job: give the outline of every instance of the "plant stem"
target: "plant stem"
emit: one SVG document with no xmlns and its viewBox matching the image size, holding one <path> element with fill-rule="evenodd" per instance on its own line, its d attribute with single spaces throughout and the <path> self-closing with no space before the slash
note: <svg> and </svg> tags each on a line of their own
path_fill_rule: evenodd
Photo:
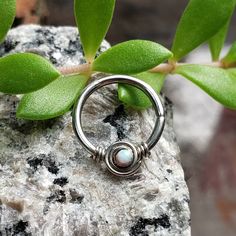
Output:
<svg viewBox="0 0 236 236">
<path fill-rule="evenodd" d="M 91 64 L 87 64 L 87 63 L 85 64 L 78 65 L 67 67 L 61 67 L 57 69 L 64 75 L 75 74 L 91 74 Z M 188 65 L 190 63 L 174 63 L 168 62 L 170 63 L 165 63 L 161 64 L 150 70 L 150 72 L 158 73 L 162 73 L 166 74 L 173 73 L 176 67 L 184 65 Z M 233 66 L 233 65 L 226 66 L 225 64 L 220 61 L 216 61 L 218 62 L 204 63 L 198 63 L 198 65 L 203 65 L 221 68 L 229 68 Z"/>
<path fill-rule="evenodd" d="M 61 74 L 65 75 L 74 74 L 90 74 L 91 72 L 91 64 L 86 63 L 86 64 L 77 65 L 73 66 L 65 67 L 59 67 L 58 69 L 61 73 Z"/>
<path fill-rule="evenodd" d="M 191 63 L 164 63 L 166 64 L 161 64 L 150 70 L 151 72 L 158 73 L 162 73 L 166 74 L 173 73 L 178 66 L 188 65 Z M 202 65 L 216 67 L 221 68 L 225 68 L 225 66 L 222 62 L 218 61 L 217 62 L 205 63 L 199 63 L 196 65 Z"/>
</svg>

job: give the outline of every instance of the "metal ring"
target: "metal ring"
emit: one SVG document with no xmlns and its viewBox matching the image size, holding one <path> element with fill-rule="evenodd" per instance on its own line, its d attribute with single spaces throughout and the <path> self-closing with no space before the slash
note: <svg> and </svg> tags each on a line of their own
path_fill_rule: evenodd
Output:
<svg viewBox="0 0 236 236">
<path fill-rule="evenodd" d="M 73 127 L 76 134 L 80 142 L 84 147 L 89 152 L 96 158 L 105 160 L 106 158 L 106 163 L 110 171 L 114 174 L 122 176 L 127 176 L 134 173 L 129 167 L 126 173 L 124 168 L 113 169 L 114 165 L 110 165 L 110 161 L 107 161 L 112 159 L 107 156 L 107 152 L 103 149 L 99 147 L 97 148 L 88 140 L 83 131 L 82 124 L 82 111 L 85 104 L 87 100 L 90 95 L 101 87 L 115 83 L 128 84 L 136 87 L 144 92 L 150 99 L 152 103 L 157 117 L 153 132 L 146 142 L 144 142 L 139 146 L 137 148 L 138 152 L 140 149 L 140 153 L 137 153 L 139 157 L 143 155 L 148 153 L 153 148 L 160 138 L 164 128 L 165 120 L 165 114 L 163 106 L 160 98 L 158 94 L 153 90 L 151 86 L 144 82 L 130 76 L 120 75 L 113 75 L 95 81 L 88 85 L 83 92 L 74 107 L 73 114 Z M 136 163 L 133 164 L 134 169 L 139 169 L 136 167 L 139 167 L 141 158 L 139 158 Z M 116 146 L 116 144 L 112 144 L 107 150 L 112 153 L 111 150 L 112 146 Z"/>
</svg>

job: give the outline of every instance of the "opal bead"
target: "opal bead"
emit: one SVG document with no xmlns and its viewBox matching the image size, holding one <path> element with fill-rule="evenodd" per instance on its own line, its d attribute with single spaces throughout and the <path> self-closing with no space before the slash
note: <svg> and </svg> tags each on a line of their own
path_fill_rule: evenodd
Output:
<svg viewBox="0 0 236 236">
<path fill-rule="evenodd" d="M 116 155 L 114 159 L 115 164 L 119 167 L 126 168 L 124 167 L 128 167 L 133 163 L 134 157 L 133 152 L 129 149 L 123 149 L 119 150 L 116 154 Z"/>
</svg>

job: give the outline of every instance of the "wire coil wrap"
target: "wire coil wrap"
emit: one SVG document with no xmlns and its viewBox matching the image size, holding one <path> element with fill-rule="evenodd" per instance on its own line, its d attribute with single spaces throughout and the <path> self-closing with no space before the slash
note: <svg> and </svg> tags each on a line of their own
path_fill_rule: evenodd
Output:
<svg viewBox="0 0 236 236">
<path fill-rule="evenodd" d="M 150 156 L 151 155 L 150 150 L 148 146 L 145 142 L 143 142 L 138 146 L 136 147 L 139 159 L 146 158 Z"/>
<path fill-rule="evenodd" d="M 93 156 L 92 154 L 93 161 L 94 160 L 98 162 L 100 162 L 104 160 L 105 159 L 106 151 L 104 148 L 99 146 L 100 147 L 97 147 L 95 152 Z"/>
</svg>

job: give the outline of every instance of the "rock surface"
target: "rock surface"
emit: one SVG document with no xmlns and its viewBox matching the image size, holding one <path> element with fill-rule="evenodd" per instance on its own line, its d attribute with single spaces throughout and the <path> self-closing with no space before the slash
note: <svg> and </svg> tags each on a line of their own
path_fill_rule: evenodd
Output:
<svg viewBox="0 0 236 236">
<path fill-rule="evenodd" d="M 167 120 L 164 132 L 159 142 L 153 150 L 151 158 L 145 161 L 140 173 L 129 179 L 121 179 L 110 175 L 102 165 L 93 161 L 78 142 L 72 130 L 70 113 L 60 118 L 42 122 L 34 122 L 15 119 L 15 110 L 19 99 L 14 96 L 0 95 L 0 235 L 99 235 L 103 236 L 112 235 L 122 236 L 173 235 L 190 235 L 190 226 L 189 195 L 179 158 L 179 151 L 172 125 L 172 108 L 169 102 L 165 102 L 166 106 Z M 91 141 L 107 145 L 118 140 L 125 139 L 137 142 L 147 138 L 151 131 L 154 124 L 154 113 L 152 109 L 142 112 L 137 112 L 123 107 L 117 100 L 115 86 L 103 88 L 89 99 L 84 111 L 84 128 Z M 1 56 L 8 53 L 23 51 L 33 51 L 41 54 L 48 58 L 57 66 L 70 65 L 83 62 L 81 48 L 75 28 L 63 27 L 57 28 L 33 26 L 24 26 L 11 31 L 5 42 L 0 49 Z M 108 43 L 103 43 L 103 49 L 109 47 Z"/>
</svg>

